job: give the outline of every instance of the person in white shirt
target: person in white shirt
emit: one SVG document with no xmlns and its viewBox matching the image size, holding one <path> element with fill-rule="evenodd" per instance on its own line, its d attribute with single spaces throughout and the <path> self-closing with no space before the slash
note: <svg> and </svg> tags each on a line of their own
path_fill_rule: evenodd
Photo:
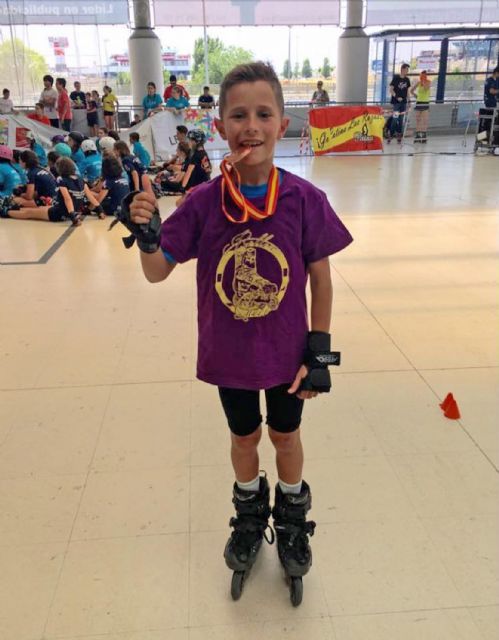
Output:
<svg viewBox="0 0 499 640">
<path fill-rule="evenodd" d="M 44 115 L 49 117 L 51 127 L 59 128 L 59 119 L 57 109 L 58 91 L 53 87 L 54 79 L 51 75 L 46 75 L 43 77 L 44 89 L 40 96 L 39 102 L 43 103 L 44 107 Z"/>
<path fill-rule="evenodd" d="M 13 106 L 13 102 L 10 98 L 10 93 L 9 89 L 5 88 L 3 90 L 3 96 L 0 100 L 0 114 L 4 115 L 5 114 L 15 113 Z"/>
</svg>

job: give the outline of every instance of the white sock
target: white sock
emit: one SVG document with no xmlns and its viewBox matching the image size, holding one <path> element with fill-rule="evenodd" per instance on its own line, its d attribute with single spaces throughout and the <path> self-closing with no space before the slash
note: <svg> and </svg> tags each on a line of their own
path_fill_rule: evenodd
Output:
<svg viewBox="0 0 499 640">
<path fill-rule="evenodd" d="M 280 487 L 283 494 L 296 494 L 296 495 L 300 494 L 302 487 L 302 480 L 295 484 L 288 484 L 279 479 L 278 482 Z"/>
<path fill-rule="evenodd" d="M 236 480 L 237 485 L 241 490 L 248 491 L 256 492 L 259 490 L 260 484 L 260 478 L 258 474 L 257 477 L 253 480 L 249 482 L 241 482 Z"/>
</svg>

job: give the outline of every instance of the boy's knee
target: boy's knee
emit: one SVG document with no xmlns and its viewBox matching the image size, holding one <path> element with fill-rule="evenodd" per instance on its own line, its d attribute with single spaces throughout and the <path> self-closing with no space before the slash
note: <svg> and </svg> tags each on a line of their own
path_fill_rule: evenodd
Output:
<svg viewBox="0 0 499 640">
<path fill-rule="evenodd" d="M 276 450 L 282 453 L 293 452 L 298 445 L 300 440 L 299 430 L 291 432 L 279 432 L 269 427 L 269 436 Z"/>
<path fill-rule="evenodd" d="M 257 447 L 260 441 L 261 437 L 261 426 L 255 431 L 249 435 L 241 436 L 231 433 L 232 442 L 232 446 L 237 450 L 242 453 L 251 451 Z"/>
</svg>

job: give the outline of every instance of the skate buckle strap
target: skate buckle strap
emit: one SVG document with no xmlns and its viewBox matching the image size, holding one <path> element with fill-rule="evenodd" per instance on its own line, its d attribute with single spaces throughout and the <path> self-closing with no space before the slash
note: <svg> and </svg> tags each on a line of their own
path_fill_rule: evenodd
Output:
<svg viewBox="0 0 499 640">
<path fill-rule="evenodd" d="M 229 522 L 229 526 L 239 533 L 258 533 L 263 532 L 263 535 L 268 544 L 271 545 L 274 543 L 275 537 L 274 531 L 269 523 L 256 518 L 246 517 L 232 517 Z M 267 534 L 267 529 L 270 529 L 270 535 Z"/>
</svg>

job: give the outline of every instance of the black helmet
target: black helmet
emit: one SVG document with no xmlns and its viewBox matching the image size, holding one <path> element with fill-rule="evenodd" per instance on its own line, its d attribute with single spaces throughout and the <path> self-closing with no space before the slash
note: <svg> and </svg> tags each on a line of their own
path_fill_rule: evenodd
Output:
<svg viewBox="0 0 499 640">
<path fill-rule="evenodd" d="M 188 132 L 187 137 L 188 139 L 193 141 L 200 145 L 204 144 L 206 140 L 206 136 L 204 132 L 202 130 L 198 129 L 193 129 Z"/>
<path fill-rule="evenodd" d="M 72 139 L 79 147 L 85 138 L 80 132 L 76 131 L 69 132 L 67 137 Z"/>
</svg>

